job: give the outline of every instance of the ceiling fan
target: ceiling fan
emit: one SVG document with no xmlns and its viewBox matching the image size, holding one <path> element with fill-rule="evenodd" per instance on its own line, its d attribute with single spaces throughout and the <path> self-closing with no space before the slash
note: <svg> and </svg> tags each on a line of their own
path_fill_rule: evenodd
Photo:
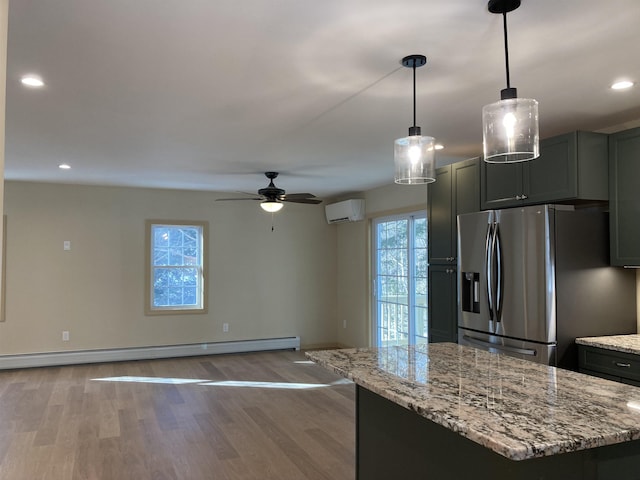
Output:
<svg viewBox="0 0 640 480">
<path fill-rule="evenodd" d="M 302 193 L 286 194 L 285 190 L 275 186 L 273 180 L 279 176 L 278 172 L 265 172 L 265 176 L 271 181 L 267 187 L 259 189 L 257 197 L 237 198 L 223 198 L 215 200 L 217 201 L 255 200 L 261 202 L 260 207 L 267 212 L 274 213 L 280 210 L 283 206 L 283 202 L 310 204 L 318 204 L 323 201 L 316 198 L 315 195 L 308 193 Z"/>
</svg>

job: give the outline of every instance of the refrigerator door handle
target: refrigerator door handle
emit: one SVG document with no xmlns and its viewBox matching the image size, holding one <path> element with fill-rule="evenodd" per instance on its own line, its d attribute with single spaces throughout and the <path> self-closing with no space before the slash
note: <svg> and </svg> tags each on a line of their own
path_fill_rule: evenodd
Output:
<svg viewBox="0 0 640 480">
<path fill-rule="evenodd" d="M 488 226 L 486 237 L 485 254 L 485 273 L 487 289 L 487 299 L 489 315 L 489 321 L 492 322 L 494 317 L 493 297 L 492 288 L 492 270 L 493 226 L 492 221 Z M 490 323 L 490 332 L 492 329 Z"/>
<path fill-rule="evenodd" d="M 495 295 L 496 323 L 500 323 L 502 320 L 502 315 L 504 291 L 504 284 L 503 279 L 504 275 L 503 268 L 503 261 L 501 239 L 500 234 L 499 225 L 497 222 L 494 229 L 495 241 L 495 255 L 497 283 Z"/>
<path fill-rule="evenodd" d="M 495 344 L 490 342 L 478 339 L 465 335 L 463 335 L 463 340 L 467 342 L 472 345 L 476 345 L 484 349 L 489 348 L 493 348 L 499 350 L 507 351 L 513 353 L 531 356 L 536 356 L 537 354 L 536 350 L 530 349 L 526 349 L 504 345 L 499 344 Z"/>
</svg>

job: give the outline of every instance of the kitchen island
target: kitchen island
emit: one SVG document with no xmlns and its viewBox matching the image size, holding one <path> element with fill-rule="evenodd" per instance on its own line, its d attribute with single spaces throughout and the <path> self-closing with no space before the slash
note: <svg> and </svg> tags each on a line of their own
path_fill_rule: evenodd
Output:
<svg viewBox="0 0 640 480">
<path fill-rule="evenodd" d="M 524 480 L 577 479 L 640 479 L 640 388 L 454 344 L 442 343 L 409 347 L 393 347 L 377 349 L 350 349 L 307 352 L 308 358 L 356 383 L 357 420 L 356 425 L 357 465 L 357 480 L 369 480 L 397 478 Z"/>
</svg>

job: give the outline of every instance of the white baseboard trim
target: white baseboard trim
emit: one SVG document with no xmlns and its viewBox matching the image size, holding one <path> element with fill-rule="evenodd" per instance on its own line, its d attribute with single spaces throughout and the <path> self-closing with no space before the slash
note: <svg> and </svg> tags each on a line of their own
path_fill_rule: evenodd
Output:
<svg viewBox="0 0 640 480">
<path fill-rule="evenodd" d="M 66 365 L 153 359 L 193 356 L 252 352 L 273 350 L 300 349 L 300 337 L 291 337 L 223 342 L 151 347 L 138 347 L 118 349 L 92 350 L 11 355 L 0 355 L 0 370 L 7 369 Z"/>
</svg>

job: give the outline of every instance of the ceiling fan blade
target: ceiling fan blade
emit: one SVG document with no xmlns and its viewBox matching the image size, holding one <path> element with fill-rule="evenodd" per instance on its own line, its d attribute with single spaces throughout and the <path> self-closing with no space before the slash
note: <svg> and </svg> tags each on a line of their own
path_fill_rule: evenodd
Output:
<svg viewBox="0 0 640 480">
<path fill-rule="evenodd" d="M 310 204 L 318 204 L 322 203 L 322 200 L 314 198 L 300 198 L 296 199 L 296 198 L 292 199 L 287 196 L 280 201 L 293 203 Z"/>
<path fill-rule="evenodd" d="M 236 198 L 221 198 L 214 200 L 217 201 L 230 201 L 249 200 L 257 201 L 260 200 L 264 200 L 264 198 L 258 197 L 248 198 L 244 198 L 238 197 Z"/>
<path fill-rule="evenodd" d="M 295 193 L 291 194 L 284 194 L 283 198 L 290 201 L 292 200 L 299 199 L 311 198 L 315 198 L 315 195 L 308 193 Z"/>
</svg>

